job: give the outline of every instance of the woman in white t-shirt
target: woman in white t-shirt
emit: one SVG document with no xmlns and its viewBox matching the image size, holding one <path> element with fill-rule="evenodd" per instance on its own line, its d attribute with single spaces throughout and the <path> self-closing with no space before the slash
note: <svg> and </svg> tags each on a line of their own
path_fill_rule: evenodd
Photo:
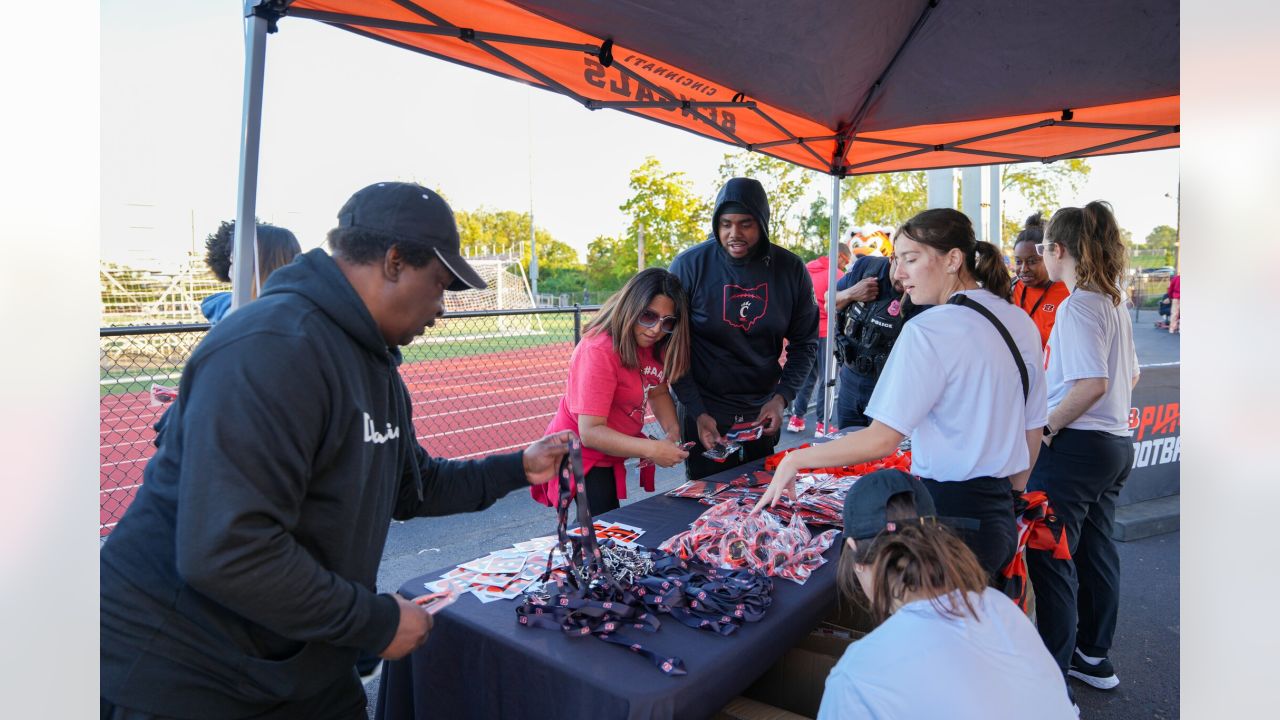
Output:
<svg viewBox="0 0 1280 720">
<path fill-rule="evenodd" d="M 1044 446 L 1029 480 L 1030 490 L 1044 490 L 1066 533 L 1073 560 L 1056 560 L 1050 552 L 1028 550 L 1028 571 L 1035 589 L 1039 632 L 1062 670 L 1098 689 L 1113 689 L 1119 682 L 1107 656 L 1114 635 L 1118 605 L 1119 557 L 1111 536 L 1117 496 L 1134 461 L 1128 422 L 1132 389 L 1139 376 L 1130 317 L 1125 308 L 1120 287 L 1128 254 L 1109 204 L 1094 201 L 1083 208 L 1061 208 L 1051 217 L 1039 250 L 1051 280 L 1064 282 L 1072 292 L 1061 304 L 1047 346 L 1048 422 L 1043 431 Z"/>
<path fill-rule="evenodd" d="M 1041 429 L 1047 416 L 1041 337 L 1028 315 L 1010 302 L 1011 280 L 998 248 L 975 239 L 972 222 L 954 209 L 931 209 L 918 214 L 898 229 L 893 241 L 897 262 L 895 275 L 916 305 L 934 305 L 906 324 L 893 349 L 865 412 L 873 421 L 870 426 L 827 443 L 792 452 L 782 460 L 758 508 L 775 503 L 783 493 L 794 494 L 794 479 L 798 469 L 853 464 L 887 456 L 909 434 L 912 442 L 912 472 L 923 480 L 941 514 L 978 521 L 977 528 L 961 534 L 992 579 L 1015 553 L 1016 535 L 1012 491 L 1022 492 L 1040 446 Z M 999 322 L 1007 339 L 983 311 Z"/>
<path fill-rule="evenodd" d="M 1029 620 L 1009 598 L 986 586 L 986 576 L 972 552 L 947 528 L 938 524 L 931 496 L 919 480 L 897 470 L 883 470 L 860 478 L 849 491 L 844 510 L 845 544 L 837 573 L 840 591 L 867 607 L 878 627 L 848 647 L 828 677 L 817 720 L 944 718 L 951 720 L 1013 720 L 1031 715 L 1040 720 L 1074 720 L 1075 715 L 1062 677 Z"/>
</svg>

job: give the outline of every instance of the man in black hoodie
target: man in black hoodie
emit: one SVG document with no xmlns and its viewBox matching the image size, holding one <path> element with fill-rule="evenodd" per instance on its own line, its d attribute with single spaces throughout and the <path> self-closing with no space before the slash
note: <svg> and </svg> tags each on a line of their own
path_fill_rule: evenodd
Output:
<svg viewBox="0 0 1280 720">
<path fill-rule="evenodd" d="M 710 238 L 680 253 L 669 267 L 688 291 L 693 334 L 691 371 L 673 385 L 685 438 L 696 437 L 708 449 L 724 438 L 724 433 L 736 424 L 762 422 L 765 434 L 758 440 L 743 443 L 744 453 L 720 464 L 692 453 L 686 461 L 686 474 L 693 480 L 772 453 L 782 425 L 782 414 L 806 379 L 817 355 L 818 310 L 810 277 L 801 258 L 769 241 L 767 229 L 770 215 L 767 195 L 758 180 L 734 177 L 721 188 L 716 199 Z M 787 356 L 785 365 L 779 365 L 785 339 Z"/>
<path fill-rule="evenodd" d="M 458 253 L 460 244 L 452 212 L 443 199 L 425 187 L 404 183 L 377 183 L 354 194 L 328 237 L 334 256 L 314 249 L 272 274 L 260 297 L 212 328 L 183 369 L 180 395 L 158 423 L 157 452 L 147 465 L 138 495 L 101 550 L 101 689 L 103 718 L 365 718 L 365 695 L 354 668 L 359 652 L 399 659 L 427 640 L 431 615 L 396 594 L 376 594 L 376 577 L 390 520 L 481 510 L 515 488 L 550 481 L 567 446 L 568 435 L 549 436 L 520 452 L 467 462 L 434 459 L 416 442 L 410 395 L 399 374 L 400 349 L 443 314 L 443 292 L 485 286 Z"/>
</svg>

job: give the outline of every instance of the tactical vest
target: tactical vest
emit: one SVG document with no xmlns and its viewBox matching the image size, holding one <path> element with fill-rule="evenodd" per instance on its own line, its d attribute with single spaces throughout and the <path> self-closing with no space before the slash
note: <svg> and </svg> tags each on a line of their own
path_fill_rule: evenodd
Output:
<svg viewBox="0 0 1280 720">
<path fill-rule="evenodd" d="M 873 379 L 878 378 L 884 367 L 893 345 L 900 334 L 911 301 L 904 296 L 901 300 L 896 296 L 887 296 L 868 302 L 853 302 L 845 311 L 841 331 L 840 345 L 843 352 L 842 361 L 854 372 Z"/>
</svg>

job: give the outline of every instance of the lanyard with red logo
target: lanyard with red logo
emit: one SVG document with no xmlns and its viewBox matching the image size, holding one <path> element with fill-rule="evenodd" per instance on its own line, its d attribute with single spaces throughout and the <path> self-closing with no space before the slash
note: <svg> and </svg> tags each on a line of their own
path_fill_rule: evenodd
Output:
<svg viewBox="0 0 1280 720">
<path fill-rule="evenodd" d="M 1034 318 L 1035 313 L 1040 307 L 1047 294 L 1052 288 L 1052 282 L 1050 285 L 1044 289 L 1035 302 L 1035 304 L 1028 312 L 1030 317 Z M 1024 284 L 1022 293 L 1020 299 L 1020 306 L 1026 311 L 1025 298 L 1028 290 L 1028 286 Z"/>
</svg>

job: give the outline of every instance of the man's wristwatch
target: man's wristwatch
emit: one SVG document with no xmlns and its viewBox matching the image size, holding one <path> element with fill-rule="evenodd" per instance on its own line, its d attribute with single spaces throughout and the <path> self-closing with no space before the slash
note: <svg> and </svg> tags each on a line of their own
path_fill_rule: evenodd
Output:
<svg viewBox="0 0 1280 720">
<path fill-rule="evenodd" d="M 1047 437 L 1051 437 L 1055 435 L 1057 431 L 1053 429 L 1050 425 L 1046 424 L 1043 429 L 1043 435 Z"/>
</svg>

